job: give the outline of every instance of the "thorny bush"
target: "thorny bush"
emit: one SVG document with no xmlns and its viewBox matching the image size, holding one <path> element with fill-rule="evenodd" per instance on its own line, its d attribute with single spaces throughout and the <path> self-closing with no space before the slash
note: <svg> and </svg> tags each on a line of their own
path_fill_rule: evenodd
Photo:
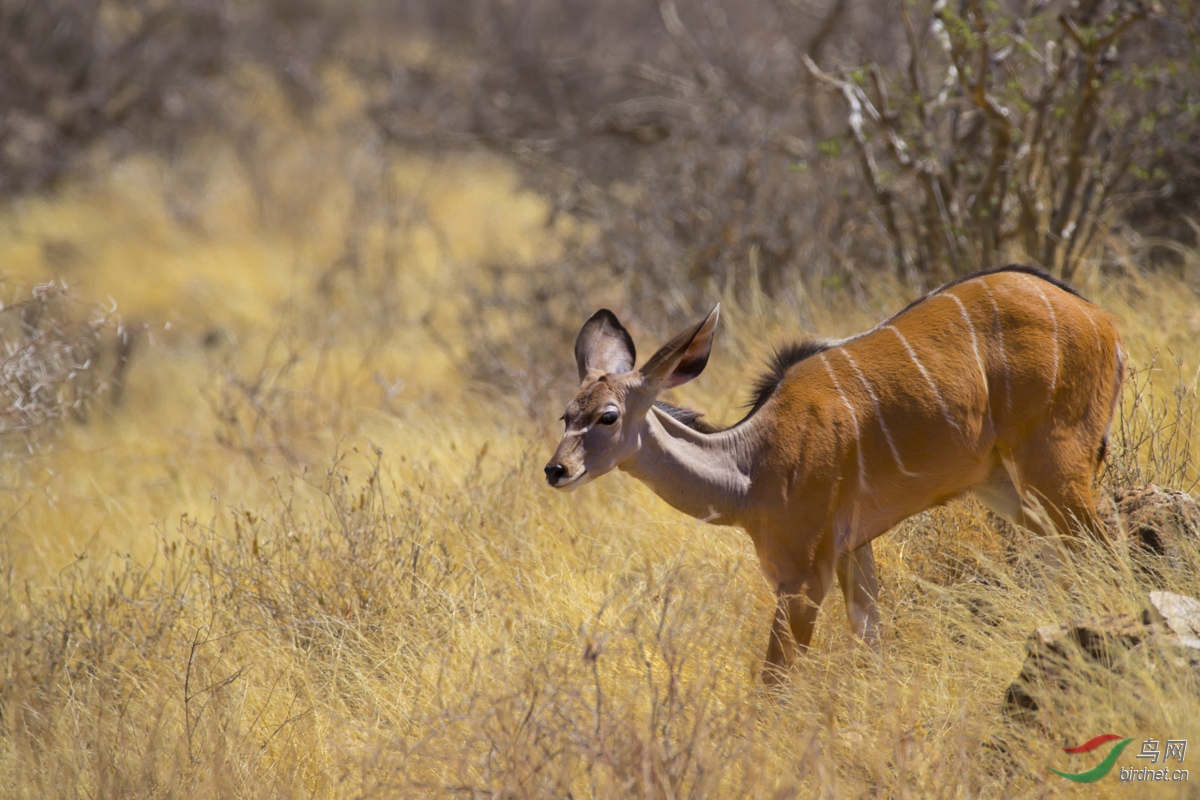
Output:
<svg viewBox="0 0 1200 800">
<path fill-rule="evenodd" d="M 45 284 L 26 289 L 5 287 L 9 302 L 0 301 L 0 451 L 18 445 L 29 448 L 58 421 L 69 415 L 80 421 L 86 419 L 89 402 L 104 389 L 121 383 L 129 355 L 131 331 L 117 325 L 113 311 L 98 310 L 73 299 L 63 285 Z M 108 332 L 116 332 L 116 362 L 100 366 Z"/>
</svg>

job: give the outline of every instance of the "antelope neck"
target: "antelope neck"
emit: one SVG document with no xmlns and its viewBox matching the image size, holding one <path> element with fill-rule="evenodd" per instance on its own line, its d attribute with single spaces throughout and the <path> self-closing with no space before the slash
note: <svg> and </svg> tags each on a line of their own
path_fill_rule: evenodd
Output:
<svg viewBox="0 0 1200 800">
<path fill-rule="evenodd" d="M 645 483 L 661 498 L 676 509 L 693 517 L 718 524 L 732 525 L 737 523 L 746 504 L 750 488 L 755 432 L 752 421 L 712 434 L 701 433 L 681 423 L 656 407 L 646 414 L 636 453 L 619 468 Z"/>
</svg>

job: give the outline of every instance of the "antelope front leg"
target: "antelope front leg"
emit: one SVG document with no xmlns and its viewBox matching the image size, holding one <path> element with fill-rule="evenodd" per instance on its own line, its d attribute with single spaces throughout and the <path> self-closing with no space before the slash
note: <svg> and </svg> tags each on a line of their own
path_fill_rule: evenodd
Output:
<svg viewBox="0 0 1200 800">
<path fill-rule="evenodd" d="M 806 651 L 809 646 L 821 602 L 828 590 L 830 581 L 815 574 L 809 577 L 785 582 L 777 590 L 777 607 L 770 634 L 770 638 L 762 676 L 763 682 L 769 685 L 778 685 L 785 681 L 788 672 L 794 663 L 797 653 Z"/>
<path fill-rule="evenodd" d="M 847 615 L 852 632 L 874 650 L 879 650 L 879 632 L 880 620 L 877 606 L 878 586 L 872 544 L 868 542 L 855 550 L 841 554 L 837 562 L 837 576 L 844 596 Z"/>
</svg>

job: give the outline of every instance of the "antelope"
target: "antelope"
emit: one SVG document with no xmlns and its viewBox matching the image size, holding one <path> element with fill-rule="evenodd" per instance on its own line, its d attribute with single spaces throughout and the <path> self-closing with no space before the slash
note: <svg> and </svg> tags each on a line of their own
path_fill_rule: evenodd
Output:
<svg viewBox="0 0 1200 800">
<path fill-rule="evenodd" d="M 1001 517 L 1037 533 L 1106 536 L 1094 507 L 1092 481 L 1102 460 L 1124 373 L 1124 349 L 1112 318 L 1065 283 L 1034 267 L 1011 265 L 974 274 L 942 286 L 866 332 L 838 341 L 808 341 L 779 350 L 755 385 L 750 410 L 740 422 L 724 428 L 708 424 L 699 413 L 658 400 L 660 393 L 698 377 L 708 362 L 719 315 L 719 304 L 698 324 L 678 334 L 635 370 L 635 342 L 613 313 L 601 308 L 583 324 L 573 348 L 582 387 L 564 411 L 565 433 L 544 473 L 552 488 L 572 491 L 616 468 L 644 482 L 674 509 L 711 523 L 741 527 L 750 535 L 763 573 L 778 597 L 762 678 L 777 683 L 810 643 L 818 609 L 837 575 L 853 633 L 878 648 L 877 580 L 871 541 L 910 516 L 970 492 Z"/>
</svg>

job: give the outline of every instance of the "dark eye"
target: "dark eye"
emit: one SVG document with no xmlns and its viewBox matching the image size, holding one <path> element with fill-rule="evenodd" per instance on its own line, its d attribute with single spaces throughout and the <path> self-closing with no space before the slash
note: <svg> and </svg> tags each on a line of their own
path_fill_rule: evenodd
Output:
<svg viewBox="0 0 1200 800">
<path fill-rule="evenodd" d="M 598 420 L 602 425 L 612 425 L 617 421 L 619 416 L 618 412 L 614 410 L 611 410 L 604 413 Z"/>
</svg>

